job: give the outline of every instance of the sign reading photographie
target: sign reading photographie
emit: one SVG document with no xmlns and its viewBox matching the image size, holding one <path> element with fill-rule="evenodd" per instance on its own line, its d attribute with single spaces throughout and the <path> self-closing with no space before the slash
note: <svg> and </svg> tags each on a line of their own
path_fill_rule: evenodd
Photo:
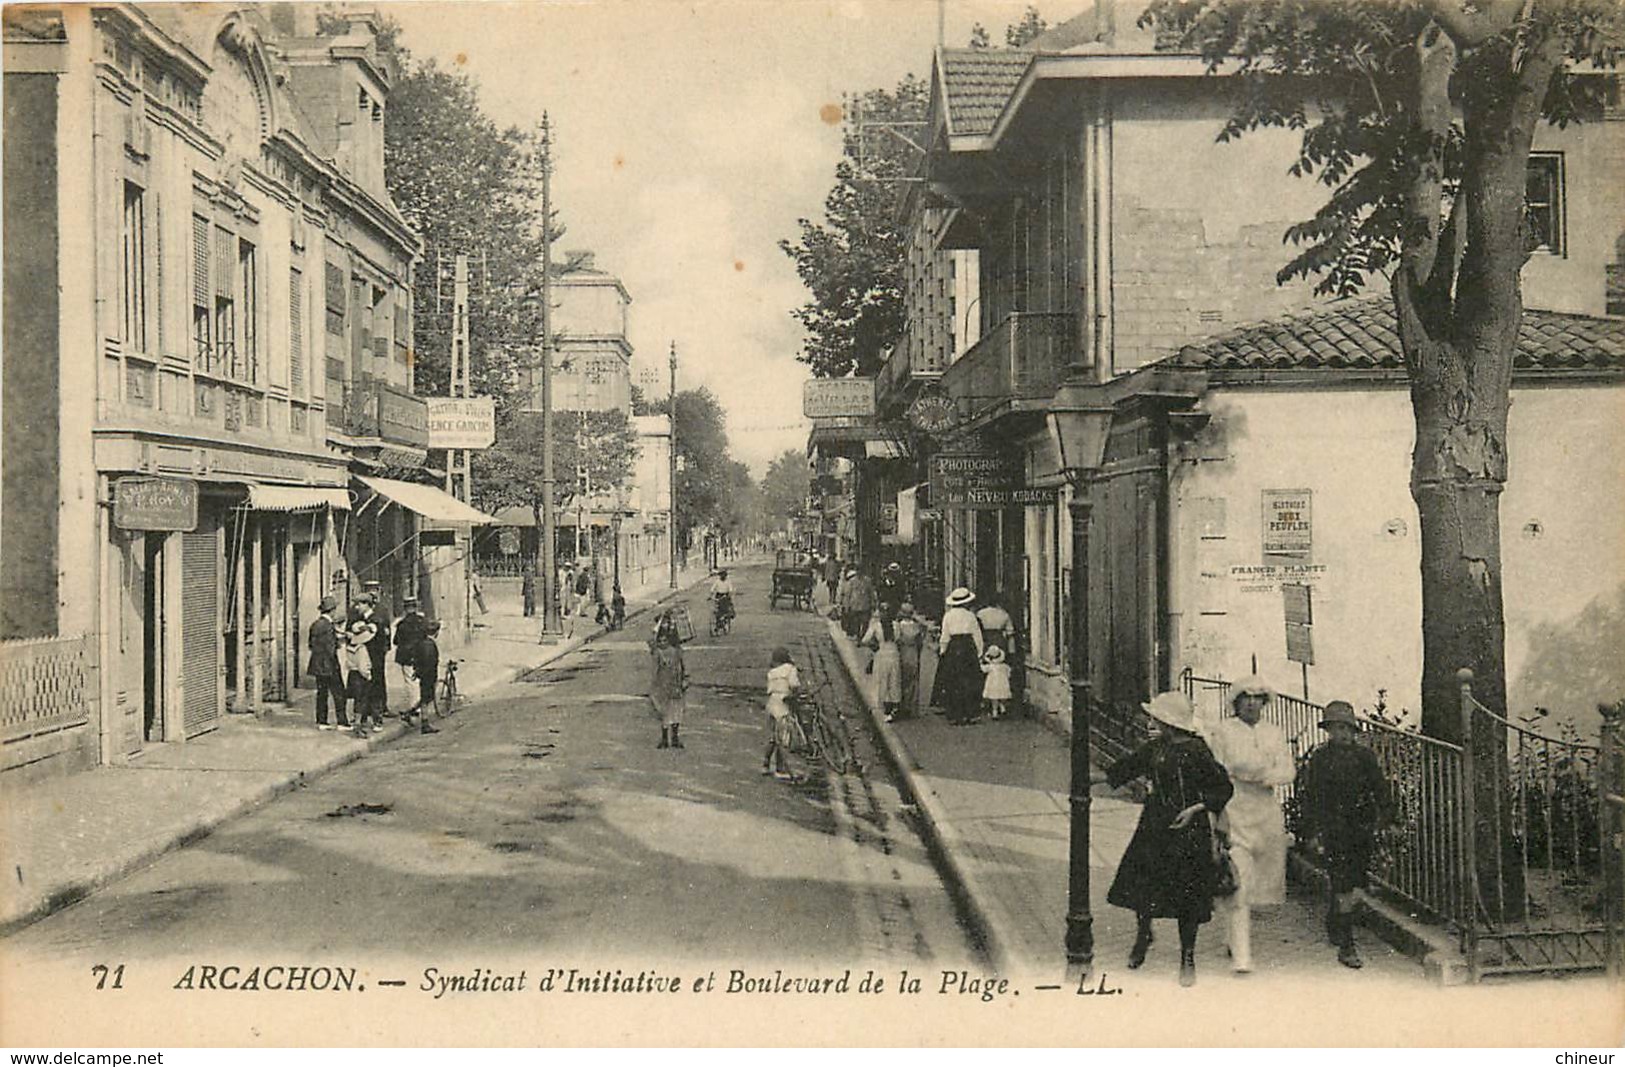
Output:
<svg viewBox="0 0 1625 1067">
<path fill-rule="evenodd" d="M 1308 489 L 1267 489 L 1262 492 L 1262 560 L 1263 564 L 1290 563 L 1304 564 L 1312 561 L 1312 491 Z"/>
<path fill-rule="evenodd" d="M 123 530 L 166 532 L 190 532 L 196 530 L 198 519 L 198 484 L 191 480 L 159 478 L 122 478 L 115 483 L 114 525 Z"/>
<path fill-rule="evenodd" d="M 998 455 L 962 453 L 958 454 L 939 454 L 931 457 L 930 492 L 934 508 L 993 509 L 1011 505 L 1054 503 L 1056 490 L 1028 488 L 1025 484 L 1025 469 L 1021 460 Z"/>
<path fill-rule="evenodd" d="M 803 413 L 807 418 L 824 418 L 850 416 L 873 416 L 876 410 L 875 380 L 871 378 L 843 378 L 839 379 L 812 379 L 804 382 Z"/>
<path fill-rule="evenodd" d="M 427 398 L 429 447 L 435 449 L 487 449 L 495 443 L 495 416 L 493 399 L 488 397 L 470 398 Z"/>
</svg>

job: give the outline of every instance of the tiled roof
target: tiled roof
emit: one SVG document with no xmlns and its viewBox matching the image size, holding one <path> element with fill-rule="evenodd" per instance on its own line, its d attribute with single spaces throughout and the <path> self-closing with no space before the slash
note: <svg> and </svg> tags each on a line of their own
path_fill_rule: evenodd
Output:
<svg viewBox="0 0 1625 1067">
<path fill-rule="evenodd" d="M 942 78 L 947 100 L 951 133 L 956 136 L 989 134 L 1033 57 L 1029 50 L 991 49 L 942 49 Z"/>
<path fill-rule="evenodd" d="M 1182 348 L 1168 363 L 1214 370 L 1326 368 L 1399 369 L 1403 364 L 1392 297 L 1385 296 L 1345 301 L 1248 326 Z M 1526 309 L 1521 323 L 1515 367 L 1521 369 L 1625 370 L 1625 319 Z"/>
</svg>

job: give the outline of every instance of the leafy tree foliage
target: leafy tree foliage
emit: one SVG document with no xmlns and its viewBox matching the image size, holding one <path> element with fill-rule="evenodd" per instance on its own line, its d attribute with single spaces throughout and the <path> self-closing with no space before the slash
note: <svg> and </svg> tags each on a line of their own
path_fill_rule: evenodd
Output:
<svg viewBox="0 0 1625 1067">
<path fill-rule="evenodd" d="M 763 520 L 767 528 L 782 528 L 788 519 L 804 511 L 810 490 L 810 474 L 805 453 L 797 449 L 787 450 L 771 461 L 761 483 Z"/>
<path fill-rule="evenodd" d="M 578 492 L 579 474 L 583 463 L 594 492 L 625 486 L 632 475 L 639 451 L 637 432 L 624 412 L 617 410 L 584 413 L 555 412 L 551 427 L 555 506 L 568 506 Z M 515 413 L 499 425 L 495 447 L 473 454 L 474 503 L 488 511 L 511 506 L 528 507 L 538 518 L 544 503 L 541 461 L 541 420 L 536 414 Z"/>
<path fill-rule="evenodd" d="M 808 333 L 799 359 L 809 365 L 815 377 L 869 376 L 878 372 L 889 349 L 900 339 L 905 327 L 904 299 L 907 229 L 901 210 L 903 179 L 916 176 L 931 88 L 925 81 L 909 73 L 891 90 L 875 89 L 859 94 L 845 116 L 843 157 L 836 167 L 835 184 L 825 201 L 823 221 L 798 219 L 799 239 L 780 241 L 780 247 L 791 257 L 813 298 L 792 313 Z M 1048 27 L 1035 7 L 1028 7 L 1020 21 L 1006 28 L 1006 41 L 1013 47 L 1024 46 Z M 978 22 L 971 31 L 970 48 L 989 48 L 989 32 Z"/>
<path fill-rule="evenodd" d="M 859 95 L 846 117 L 843 158 L 836 167 L 836 184 L 825 200 L 825 217 L 821 222 L 799 219 L 799 241 L 782 240 L 779 245 L 793 260 L 813 299 L 792 313 L 808 332 L 801 358 L 818 378 L 876 374 L 888 349 L 901 335 L 905 324 L 903 303 L 906 236 L 899 210 L 900 178 L 912 176 L 918 164 L 918 127 L 883 128 L 885 123 L 918 123 L 924 119 L 930 93 L 926 83 L 910 74 L 892 91 L 872 90 Z"/>
</svg>

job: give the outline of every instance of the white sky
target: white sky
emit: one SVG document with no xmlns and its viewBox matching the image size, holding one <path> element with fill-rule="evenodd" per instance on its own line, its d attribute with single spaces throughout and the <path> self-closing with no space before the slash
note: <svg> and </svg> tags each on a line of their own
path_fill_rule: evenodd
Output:
<svg viewBox="0 0 1625 1067">
<path fill-rule="evenodd" d="M 600 268 L 619 274 L 630 292 L 634 366 L 664 360 L 672 339 L 679 347 L 679 388 L 708 385 L 727 410 L 732 451 L 759 475 L 776 454 L 806 444 L 799 396 L 807 368 L 795 360 L 803 335 L 789 312 L 809 298 L 777 240 L 795 236 L 797 217 L 819 218 L 840 152 L 840 129 L 821 120 L 820 109 L 848 92 L 893 85 L 905 72 L 927 75 L 939 23 L 937 0 L 579 0 L 575 2 L 469 3 L 389 3 L 382 7 L 404 27 L 403 43 L 416 55 L 460 65 L 478 81 L 485 110 L 500 124 L 534 124 L 545 107 L 554 121 L 557 148 L 554 196 L 568 230 L 561 250 L 591 249 Z M 1006 24 L 1019 20 L 1026 0 L 946 0 L 946 42 L 961 47 L 978 20 L 1000 44 Z M 1037 5 L 1052 26 L 1086 7 L 1090 0 L 1048 0 Z"/>
</svg>

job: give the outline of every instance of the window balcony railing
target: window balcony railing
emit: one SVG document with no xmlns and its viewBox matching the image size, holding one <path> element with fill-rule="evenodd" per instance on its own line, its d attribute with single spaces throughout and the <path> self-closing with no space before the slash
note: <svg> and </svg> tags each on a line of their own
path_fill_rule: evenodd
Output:
<svg viewBox="0 0 1625 1067">
<path fill-rule="evenodd" d="M 1079 342 L 1076 315 L 1063 312 L 1014 312 L 1007 317 L 961 356 L 942 375 L 942 387 L 952 396 L 965 402 L 972 413 L 979 414 L 1012 400 L 1046 400 L 1054 395 L 1076 353 Z"/>
</svg>

